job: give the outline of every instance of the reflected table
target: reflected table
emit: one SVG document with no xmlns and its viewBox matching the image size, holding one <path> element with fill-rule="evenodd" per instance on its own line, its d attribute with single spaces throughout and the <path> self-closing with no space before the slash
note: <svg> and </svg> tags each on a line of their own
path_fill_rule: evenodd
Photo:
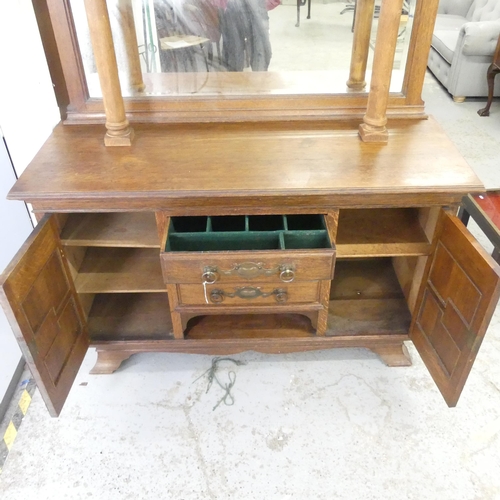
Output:
<svg viewBox="0 0 500 500">
<path fill-rule="evenodd" d="M 499 36 L 492 63 L 489 67 L 487 72 L 488 92 L 488 99 L 486 107 L 477 111 L 480 116 L 489 116 L 489 111 L 492 103 L 494 90 L 494 83 L 495 77 L 500 71 L 500 36 Z"/>
</svg>

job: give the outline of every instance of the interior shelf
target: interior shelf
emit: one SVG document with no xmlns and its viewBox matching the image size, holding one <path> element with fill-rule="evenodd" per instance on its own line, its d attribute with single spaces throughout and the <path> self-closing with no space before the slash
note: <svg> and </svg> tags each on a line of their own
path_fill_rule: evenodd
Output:
<svg viewBox="0 0 500 500">
<path fill-rule="evenodd" d="M 365 299 L 361 300 L 334 300 L 330 301 L 326 336 L 347 335 L 351 336 L 360 335 L 387 335 L 408 334 L 411 322 L 411 315 L 404 299 Z"/>
<path fill-rule="evenodd" d="M 168 304 L 168 295 L 161 293 L 135 293 L 133 294 L 99 294 L 95 296 L 88 318 L 89 333 L 92 341 L 146 340 L 156 340 L 172 338 L 172 327 Z"/>
<path fill-rule="evenodd" d="M 401 298 L 395 299 L 335 300 L 330 300 L 326 336 L 359 336 L 364 335 L 373 336 L 406 335 L 409 330 L 411 319 L 405 300 Z M 199 316 L 190 320 L 185 334 L 185 339 L 221 339 L 282 338 L 315 337 L 314 329 L 308 317 L 298 314 L 268 314 L 264 315 L 213 315 Z"/>
<path fill-rule="evenodd" d="M 160 244 L 157 229 L 155 215 L 151 212 L 128 212 L 126 213 L 98 213 L 72 214 L 68 217 L 61 234 L 61 240 L 64 245 L 79 246 L 112 247 L 134 247 L 159 248 Z"/>
<path fill-rule="evenodd" d="M 168 306 L 168 295 L 161 293 L 144 293 L 112 294 L 96 294 L 87 321 L 92 342 L 108 342 L 126 340 L 150 340 L 173 339 L 171 319 Z M 299 314 L 271 314 L 269 315 L 217 315 L 199 316 L 189 321 L 185 339 L 264 338 L 305 337 L 314 337 L 314 331 L 308 318 Z"/>
<path fill-rule="evenodd" d="M 238 339 L 277 338 L 316 337 L 310 319 L 300 314 L 268 314 L 262 315 L 248 314 L 246 315 L 212 315 L 200 316 L 190 319 L 185 334 L 186 339 Z"/>
<path fill-rule="evenodd" d="M 88 324 L 91 340 L 97 342 L 128 340 L 150 340 L 173 339 L 171 322 L 166 294 L 147 293 L 149 294 L 100 294 L 96 296 L 88 318 Z M 293 338 L 316 337 L 310 319 L 300 314 L 267 314 L 265 315 L 213 315 L 199 316 L 189 320 L 184 339 L 224 339 Z M 408 334 L 410 317 L 403 299 L 376 300 L 341 301 L 330 300 L 327 336 L 391 335 Z"/>
<path fill-rule="evenodd" d="M 406 208 L 402 209 L 348 209 L 340 210 L 336 245 L 337 249 L 337 258 L 365 257 L 376 256 L 398 256 L 425 255 L 430 252 L 430 243 L 420 224 L 418 209 Z"/>
<path fill-rule="evenodd" d="M 145 248 L 88 248 L 75 280 L 75 286 L 78 293 L 113 293 L 136 292 L 166 292 L 166 287 L 163 281 L 158 250 Z"/>
</svg>

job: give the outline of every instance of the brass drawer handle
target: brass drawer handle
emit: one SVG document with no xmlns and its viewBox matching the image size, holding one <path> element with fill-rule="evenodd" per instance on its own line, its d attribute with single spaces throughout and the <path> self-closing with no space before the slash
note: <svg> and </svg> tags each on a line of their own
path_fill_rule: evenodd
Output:
<svg viewBox="0 0 500 500">
<path fill-rule="evenodd" d="M 219 275 L 217 271 L 213 268 L 205 267 L 204 272 L 202 275 L 202 281 L 207 284 L 214 284 L 219 279 Z"/>
<path fill-rule="evenodd" d="M 253 299 L 259 297 L 265 298 L 274 295 L 277 303 L 285 303 L 289 297 L 286 289 L 278 288 L 270 292 L 263 292 L 260 287 L 241 287 L 239 288 L 235 288 L 235 292 L 229 292 L 219 289 L 213 289 L 210 293 L 210 298 L 211 302 L 217 304 L 223 302 L 225 296 L 232 298 L 236 297 L 244 299 Z"/>
<path fill-rule="evenodd" d="M 263 263 L 245 262 L 240 264 L 236 264 L 230 269 L 226 270 L 220 269 L 216 266 L 205 266 L 203 270 L 202 281 L 208 284 L 212 284 L 219 280 L 221 274 L 226 276 L 235 275 L 246 279 L 250 279 L 262 276 L 272 276 L 278 274 L 281 281 L 286 282 L 292 282 L 295 278 L 295 265 L 290 263 L 282 264 L 272 268 L 266 268 Z"/>
<path fill-rule="evenodd" d="M 281 281 L 286 282 L 288 283 L 293 281 L 295 277 L 295 273 L 293 269 L 294 268 L 289 267 L 281 266 L 283 268 L 280 273 L 280 277 Z"/>
</svg>

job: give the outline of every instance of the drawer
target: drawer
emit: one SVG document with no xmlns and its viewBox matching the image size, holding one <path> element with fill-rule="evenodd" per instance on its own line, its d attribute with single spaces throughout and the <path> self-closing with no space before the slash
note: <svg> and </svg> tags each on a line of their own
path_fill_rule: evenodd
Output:
<svg viewBox="0 0 500 500">
<path fill-rule="evenodd" d="M 178 291 L 179 305 L 208 305 L 212 306 L 223 305 L 245 306 L 308 303 L 319 302 L 319 282 L 315 281 L 307 282 L 283 283 L 257 283 L 253 284 L 241 283 L 227 284 L 223 286 L 219 284 L 206 285 L 206 297 L 205 293 L 205 286 L 201 284 L 183 284 L 177 285 Z"/>
<path fill-rule="evenodd" d="M 325 219 L 322 215 L 300 215 L 284 216 L 273 216 L 173 217 L 170 222 L 166 245 L 161 255 L 163 276 L 166 283 L 238 283 L 242 282 L 287 283 L 297 281 L 326 280 L 332 278 L 335 253 L 334 245 L 330 240 Z"/>
</svg>

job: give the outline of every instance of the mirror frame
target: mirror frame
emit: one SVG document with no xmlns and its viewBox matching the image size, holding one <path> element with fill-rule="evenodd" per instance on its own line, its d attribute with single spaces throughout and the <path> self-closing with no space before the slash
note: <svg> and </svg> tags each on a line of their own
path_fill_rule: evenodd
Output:
<svg viewBox="0 0 500 500">
<path fill-rule="evenodd" d="M 325 94 L 230 96 L 222 99 L 218 96 L 158 96 L 147 98 L 124 98 L 127 116 L 131 122 L 215 122 L 299 120 L 321 120 L 362 119 L 366 110 L 369 88 L 364 92 L 337 94 Z M 90 97 L 88 90 L 69 0 L 32 0 L 57 97 L 64 123 L 79 124 L 104 123 L 105 117 L 102 99 Z M 424 105 L 421 95 L 439 0 L 418 0 L 416 8 L 402 88 L 400 92 L 390 94 L 387 112 L 388 118 L 425 118 Z"/>
</svg>

